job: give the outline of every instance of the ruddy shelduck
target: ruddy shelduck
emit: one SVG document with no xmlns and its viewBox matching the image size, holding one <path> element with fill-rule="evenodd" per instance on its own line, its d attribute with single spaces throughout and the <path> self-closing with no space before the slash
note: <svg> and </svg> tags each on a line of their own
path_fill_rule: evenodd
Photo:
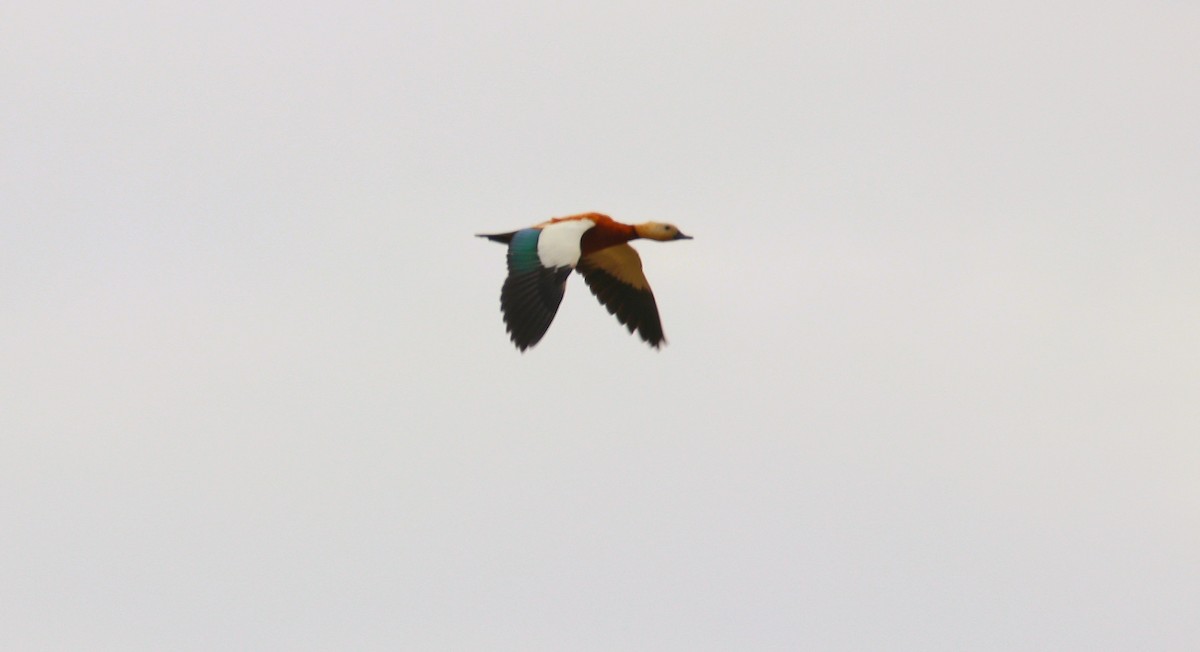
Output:
<svg viewBox="0 0 1200 652">
<path fill-rule="evenodd" d="M 631 333 L 635 332 L 652 347 L 659 348 L 665 340 L 654 295 L 644 274 L 639 254 L 627 242 L 637 239 L 667 241 L 691 239 L 672 224 L 649 222 L 633 225 L 620 223 L 603 214 L 587 213 L 552 219 L 531 227 L 511 232 L 477 236 L 508 245 L 507 260 L 508 275 L 502 287 L 500 301 L 506 328 L 514 344 L 522 352 L 538 343 L 550 326 L 564 295 L 567 278 L 572 270 L 579 272 L 594 295 Z"/>
</svg>

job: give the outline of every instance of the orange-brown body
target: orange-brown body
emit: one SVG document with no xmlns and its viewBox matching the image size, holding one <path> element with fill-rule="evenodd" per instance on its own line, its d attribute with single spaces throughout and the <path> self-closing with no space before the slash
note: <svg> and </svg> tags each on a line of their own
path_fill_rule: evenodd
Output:
<svg viewBox="0 0 1200 652">
<path fill-rule="evenodd" d="M 610 217 L 599 213 L 586 213 L 577 215 L 550 219 L 549 223 L 586 219 L 591 221 L 596 225 L 585 232 L 580 242 L 581 254 L 585 256 L 603 249 L 628 242 L 639 237 L 634 226 L 618 222 Z"/>
</svg>

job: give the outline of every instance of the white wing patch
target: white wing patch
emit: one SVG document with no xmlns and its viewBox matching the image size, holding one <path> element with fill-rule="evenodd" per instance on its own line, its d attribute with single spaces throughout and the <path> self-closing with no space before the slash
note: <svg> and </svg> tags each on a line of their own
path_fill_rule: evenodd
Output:
<svg viewBox="0 0 1200 652">
<path fill-rule="evenodd" d="M 581 239 L 584 233 L 595 225 L 593 221 L 585 219 L 579 219 L 552 223 L 542 228 L 538 241 L 538 254 L 541 264 L 546 268 L 569 267 L 576 267 L 581 255 Z"/>
</svg>

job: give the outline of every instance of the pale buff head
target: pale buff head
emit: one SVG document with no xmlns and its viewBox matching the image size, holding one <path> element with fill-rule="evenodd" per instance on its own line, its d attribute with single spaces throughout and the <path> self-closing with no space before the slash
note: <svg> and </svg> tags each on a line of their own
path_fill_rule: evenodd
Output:
<svg viewBox="0 0 1200 652">
<path fill-rule="evenodd" d="M 671 224 L 655 222 L 648 222 L 640 224 L 634 226 L 635 230 L 639 238 L 663 241 L 686 239 L 691 239 L 691 236 L 684 235 L 677 227 Z"/>
</svg>

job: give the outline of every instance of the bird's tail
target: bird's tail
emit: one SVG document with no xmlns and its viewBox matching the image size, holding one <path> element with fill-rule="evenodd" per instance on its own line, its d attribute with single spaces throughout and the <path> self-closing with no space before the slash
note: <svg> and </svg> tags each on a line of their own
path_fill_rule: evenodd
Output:
<svg viewBox="0 0 1200 652">
<path fill-rule="evenodd" d="M 506 244 L 510 243 L 516 232 L 507 232 L 509 233 L 491 234 L 476 234 L 476 237 L 486 238 L 491 241 Z"/>
</svg>

